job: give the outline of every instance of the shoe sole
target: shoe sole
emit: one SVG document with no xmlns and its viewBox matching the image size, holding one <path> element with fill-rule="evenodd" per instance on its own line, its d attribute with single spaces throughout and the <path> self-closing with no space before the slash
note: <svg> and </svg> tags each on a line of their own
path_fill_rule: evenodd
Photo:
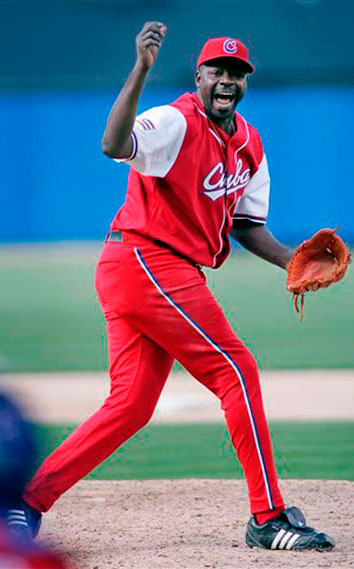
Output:
<svg viewBox="0 0 354 569">
<path fill-rule="evenodd" d="M 249 548 L 253 549 L 254 548 L 263 549 L 276 552 L 279 551 L 311 551 L 325 552 L 334 550 L 335 544 L 331 544 L 327 546 L 310 547 L 294 548 L 290 550 L 282 549 L 272 549 L 257 545 L 250 544 L 246 542 L 246 544 Z"/>
</svg>

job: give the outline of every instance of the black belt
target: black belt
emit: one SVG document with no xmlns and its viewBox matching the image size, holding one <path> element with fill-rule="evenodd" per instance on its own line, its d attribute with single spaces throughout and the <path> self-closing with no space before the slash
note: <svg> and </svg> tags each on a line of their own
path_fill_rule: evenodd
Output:
<svg viewBox="0 0 354 569">
<path fill-rule="evenodd" d="M 125 239 L 122 231 L 114 230 L 109 232 L 106 238 L 106 241 L 123 243 L 124 242 L 128 242 L 135 243 L 134 233 L 127 233 Z M 164 247 L 173 250 L 170 246 L 163 242 L 159 240 L 154 239 L 144 236 L 140 236 L 136 235 L 136 242 L 138 245 L 139 241 L 143 239 L 144 243 L 152 243 L 161 247 Z"/>
<path fill-rule="evenodd" d="M 196 263 L 187 257 L 180 253 L 176 251 L 169 245 L 159 240 L 154 239 L 150 239 L 144 236 L 143 238 L 145 243 L 152 243 L 160 247 L 168 249 L 175 255 L 185 260 L 189 263 L 197 267 L 201 271 L 200 265 Z M 113 230 L 108 233 L 106 237 L 106 242 L 117 242 L 124 243 L 123 235 L 121 231 Z M 137 236 L 137 242 L 139 242 L 139 236 Z M 130 242 L 130 233 L 129 235 L 129 240 Z M 132 236 L 132 243 L 134 239 Z"/>
<path fill-rule="evenodd" d="M 121 232 L 122 231 L 110 231 L 107 236 L 105 241 L 122 242 L 123 242 L 123 236 Z"/>
</svg>

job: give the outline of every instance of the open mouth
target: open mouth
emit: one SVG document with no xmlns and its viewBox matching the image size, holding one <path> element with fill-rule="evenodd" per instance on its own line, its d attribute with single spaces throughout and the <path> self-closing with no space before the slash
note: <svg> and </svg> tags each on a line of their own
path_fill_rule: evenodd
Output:
<svg viewBox="0 0 354 569">
<path fill-rule="evenodd" d="M 222 106 L 227 106 L 233 103 L 235 99 L 235 94 L 230 92 L 231 93 L 227 93 L 226 92 L 222 93 L 216 93 L 214 97 L 218 104 Z"/>
</svg>

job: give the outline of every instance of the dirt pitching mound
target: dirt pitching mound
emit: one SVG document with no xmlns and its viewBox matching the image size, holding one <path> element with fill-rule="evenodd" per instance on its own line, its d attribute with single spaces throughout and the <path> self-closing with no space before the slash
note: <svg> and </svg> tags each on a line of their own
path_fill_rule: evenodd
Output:
<svg viewBox="0 0 354 569">
<path fill-rule="evenodd" d="M 354 566 L 354 551 L 352 514 L 354 510 L 354 483 L 345 481 L 282 481 L 281 487 L 288 504 L 296 504 L 303 509 L 309 524 L 326 531 L 337 539 L 337 547 L 331 552 L 272 552 L 247 548 L 244 542 L 245 527 L 249 516 L 246 486 L 245 481 L 205 480 L 156 480 L 152 481 L 83 481 L 61 498 L 51 511 L 44 516 L 42 539 L 47 539 L 59 546 L 79 569 L 244 569 L 275 569 L 280 567 L 316 569 L 333 567 L 349 569 Z"/>
</svg>

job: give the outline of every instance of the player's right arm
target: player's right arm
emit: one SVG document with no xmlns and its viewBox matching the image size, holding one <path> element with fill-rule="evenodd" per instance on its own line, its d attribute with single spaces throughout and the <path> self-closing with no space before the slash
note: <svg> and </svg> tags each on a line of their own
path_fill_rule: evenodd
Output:
<svg viewBox="0 0 354 569">
<path fill-rule="evenodd" d="M 102 149 L 105 154 L 112 158 L 129 158 L 133 150 L 133 142 L 131 136 L 137 111 L 138 102 L 145 80 L 147 74 L 157 58 L 164 37 L 166 33 L 166 26 L 160 22 L 146 22 L 141 31 L 136 38 L 137 58 L 133 69 L 114 104 L 110 112 L 102 140 Z"/>
</svg>

